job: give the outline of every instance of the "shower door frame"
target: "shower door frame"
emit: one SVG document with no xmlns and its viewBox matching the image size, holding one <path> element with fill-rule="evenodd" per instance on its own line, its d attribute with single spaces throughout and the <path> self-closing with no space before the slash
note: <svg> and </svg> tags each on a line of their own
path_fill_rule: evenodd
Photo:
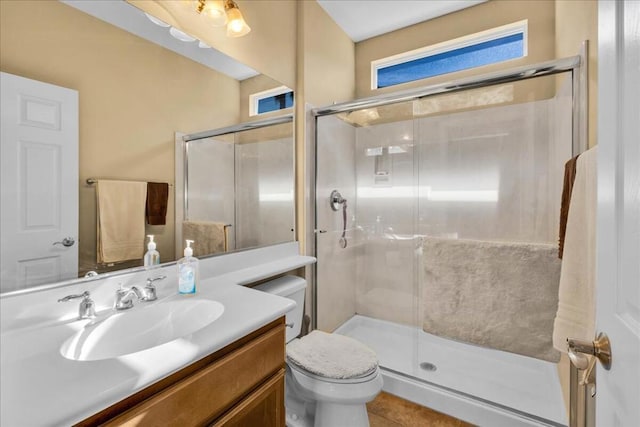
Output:
<svg viewBox="0 0 640 427">
<path fill-rule="evenodd" d="M 313 170 L 308 171 L 307 176 L 309 180 L 309 212 L 313 214 L 313 226 L 306 228 L 307 247 L 312 253 L 306 254 L 317 258 L 318 250 L 318 235 L 317 196 L 316 187 L 318 179 L 317 159 L 318 155 L 318 118 L 358 110 L 411 101 L 422 98 L 501 84 L 526 80 L 534 78 L 570 72 L 572 84 L 572 156 L 578 155 L 588 149 L 588 75 L 587 65 L 588 41 L 583 41 L 578 55 L 509 69 L 422 87 L 369 97 L 319 108 L 315 108 L 310 110 L 313 139 L 313 161 L 308 164 Z M 317 298 L 318 285 L 317 280 L 317 266 L 314 265 L 307 277 L 310 282 L 311 298 L 311 330 L 316 329 L 318 313 Z"/>
</svg>

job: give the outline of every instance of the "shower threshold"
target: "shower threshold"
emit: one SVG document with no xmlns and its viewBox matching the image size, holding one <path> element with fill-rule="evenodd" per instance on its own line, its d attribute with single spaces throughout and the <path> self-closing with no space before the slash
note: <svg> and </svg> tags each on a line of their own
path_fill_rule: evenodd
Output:
<svg viewBox="0 0 640 427">
<path fill-rule="evenodd" d="M 566 412 L 556 364 L 532 358 L 449 340 L 429 334 L 416 327 L 355 315 L 334 332 L 358 339 L 376 351 L 382 368 L 386 391 L 436 410 L 481 426 L 567 426 Z M 438 369 L 423 369 L 434 365 Z"/>
</svg>

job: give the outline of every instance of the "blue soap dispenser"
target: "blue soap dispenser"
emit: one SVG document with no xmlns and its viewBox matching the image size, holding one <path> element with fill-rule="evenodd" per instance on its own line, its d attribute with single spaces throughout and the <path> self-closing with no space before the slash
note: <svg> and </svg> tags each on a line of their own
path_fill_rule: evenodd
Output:
<svg viewBox="0 0 640 427">
<path fill-rule="evenodd" d="M 199 282 L 199 260 L 193 256 L 193 249 L 190 247 L 194 240 L 186 240 L 186 246 L 184 250 L 184 257 L 177 262 L 178 274 L 178 293 L 187 295 L 196 293 L 196 286 Z"/>
</svg>

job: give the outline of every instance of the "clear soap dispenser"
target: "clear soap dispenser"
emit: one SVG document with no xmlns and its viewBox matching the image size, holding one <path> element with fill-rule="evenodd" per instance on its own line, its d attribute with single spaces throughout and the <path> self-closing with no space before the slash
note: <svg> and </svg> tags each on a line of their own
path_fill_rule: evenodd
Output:
<svg viewBox="0 0 640 427">
<path fill-rule="evenodd" d="M 148 235 L 149 241 L 147 247 L 147 251 L 144 256 L 144 266 L 146 267 L 160 264 L 160 255 L 156 248 L 156 244 L 154 241 L 154 235 Z"/>
<path fill-rule="evenodd" d="M 178 290 L 179 294 L 195 294 L 196 290 L 196 286 L 199 282 L 199 260 L 193 256 L 193 249 L 190 247 L 194 240 L 186 240 L 186 247 L 184 250 L 184 258 L 182 258 L 177 262 L 178 274 Z"/>
</svg>

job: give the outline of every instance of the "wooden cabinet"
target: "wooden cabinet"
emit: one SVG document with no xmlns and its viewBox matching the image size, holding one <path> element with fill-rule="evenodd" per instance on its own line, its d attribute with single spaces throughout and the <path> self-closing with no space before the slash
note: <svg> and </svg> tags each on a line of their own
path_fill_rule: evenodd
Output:
<svg viewBox="0 0 640 427">
<path fill-rule="evenodd" d="M 103 425 L 110 426 L 200 426 L 205 425 L 237 427 L 246 426 L 284 427 L 285 423 L 284 397 L 285 332 L 284 317 L 274 322 L 193 364 L 80 423 L 83 426 Z"/>
</svg>

